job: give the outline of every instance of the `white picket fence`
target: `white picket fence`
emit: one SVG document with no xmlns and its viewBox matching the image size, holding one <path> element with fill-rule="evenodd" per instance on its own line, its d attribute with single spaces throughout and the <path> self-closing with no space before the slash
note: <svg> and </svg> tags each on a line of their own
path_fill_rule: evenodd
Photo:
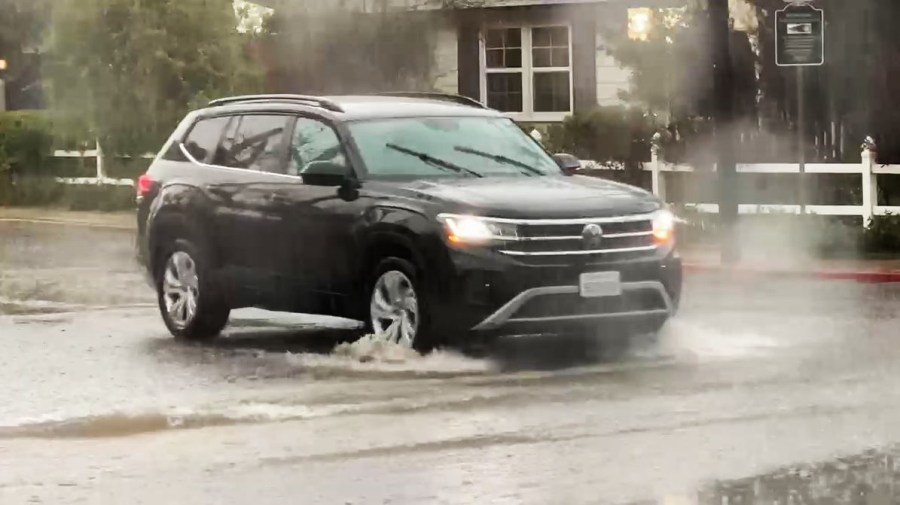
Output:
<svg viewBox="0 0 900 505">
<path fill-rule="evenodd" d="M 104 161 L 104 156 L 101 148 L 98 143 L 96 149 L 81 151 L 74 151 L 56 150 L 52 156 L 59 158 L 68 158 L 91 159 L 95 159 L 96 175 L 92 177 L 68 178 L 57 178 L 58 181 L 65 184 L 82 185 L 92 184 L 97 185 L 105 185 L 134 186 L 135 181 L 131 179 L 113 178 L 108 177 L 105 170 Z M 145 154 L 141 158 L 148 159 L 152 159 L 156 156 L 152 154 Z"/>
<path fill-rule="evenodd" d="M 877 181 L 880 175 L 900 175 L 900 165 L 878 165 L 875 161 L 875 152 L 866 146 L 862 153 L 862 162 L 858 164 L 824 163 L 806 164 L 806 174 L 858 174 L 862 198 L 862 205 L 806 205 L 806 213 L 827 216 L 860 216 L 864 227 L 873 216 L 883 216 L 889 214 L 900 214 L 900 206 L 880 206 L 877 201 L 878 190 Z M 667 202 L 666 181 L 666 174 L 677 172 L 694 172 L 694 168 L 688 165 L 672 164 L 662 160 L 658 149 L 653 149 L 651 163 L 645 165 L 644 169 L 651 172 L 652 192 Z M 772 164 L 737 164 L 737 173 L 778 174 L 800 174 L 799 163 L 776 163 Z M 738 209 L 741 214 L 790 213 L 798 214 L 802 211 L 800 205 L 741 204 Z M 684 203 L 684 205 L 706 213 L 718 213 L 718 204 L 699 203 Z"/>
<path fill-rule="evenodd" d="M 827 216 L 859 216 L 864 227 L 873 216 L 883 216 L 889 214 L 900 215 L 900 206 L 878 206 L 877 197 L 878 193 L 877 178 L 882 175 L 900 175 L 900 165 L 878 165 L 875 160 L 875 152 L 867 146 L 862 152 L 862 161 L 858 164 L 824 163 L 806 164 L 806 174 L 858 174 L 863 205 L 806 205 L 806 213 Z M 84 151 L 56 151 L 53 156 L 64 158 L 94 158 L 96 162 L 96 176 L 80 178 L 57 178 L 60 182 L 71 184 L 103 184 L 127 186 L 134 186 L 135 181 L 128 179 L 119 179 L 107 177 L 104 167 L 102 150 L 98 144 L 97 149 Z M 650 163 L 644 165 L 644 170 L 650 171 L 652 192 L 667 202 L 666 173 L 694 172 L 694 166 L 668 163 L 661 158 L 658 148 L 653 148 Z M 737 173 L 776 174 L 799 174 L 799 163 L 775 163 L 771 164 L 737 164 Z M 798 215 L 801 211 L 801 205 L 743 204 L 738 206 L 740 214 L 793 213 Z M 683 205 L 705 213 L 718 213 L 718 205 L 707 203 L 684 203 Z M 616 170 L 624 167 L 610 167 L 586 161 L 582 165 L 593 170 Z M 146 154 L 141 158 L 152 159 L 156 155 Z"/>
</svg>

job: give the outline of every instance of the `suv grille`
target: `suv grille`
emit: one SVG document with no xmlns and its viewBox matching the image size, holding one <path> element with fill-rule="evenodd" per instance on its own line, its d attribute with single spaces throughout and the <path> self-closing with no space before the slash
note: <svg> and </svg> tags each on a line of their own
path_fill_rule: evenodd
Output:
<svg viewBox="0 0 900 505">
<path fill-rule="evenodd" d="M 506 242 L 501 248 L 500 252 L 507 255 L 525 257 L 555 257 L 566 256 L 599 257 L 603 259 L 634 259 L 653 255 L 657 248 L 653 238 L 652 217 L 646 215 L 612 218 L 585 219 L 550 221 L 523 221 L 519 224 L 517 240 Z M 588 229 L 592 224 L 600 227 L 602 234 L 591 236 Z"/>
</svg>

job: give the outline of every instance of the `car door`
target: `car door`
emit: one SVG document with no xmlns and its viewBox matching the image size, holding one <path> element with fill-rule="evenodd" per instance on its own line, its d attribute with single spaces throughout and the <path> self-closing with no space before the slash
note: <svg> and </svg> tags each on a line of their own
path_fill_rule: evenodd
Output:
<svg viewBox="0 0 900 505">
<path fill-rule="evenodd" d="M 274 198 L 282 204 L 277 207 L 278 221 L 282 226 L 281 234 L 286 240 L 285 249 L 289 254 L 278 256 L 285 262 L 281 268 L 292 276 L 302 288 L 303 295 L 296 310 L 339 315 L 341 305 L 352 291 L 351 267 L 359 259 L 354 256 L 355 247 L 353 236 L 353 228 L 365 205 L 359 197 L 336 186 L 318 185 L 312 177 L 304 178 L 305 171 L 314 163 L 327 163 L 338 173 L 348 174 L 352 172 L 343 143 L 334 127 L 324 117 L 302 116 L 295 119 L 288 151 L 287 175 L 293 178 L 294 184 L 278 186 Z"/>
<path fill-rule="evenodd" d="M 222 140 L 210 163 L 222 172 L 216 183 L 207 189 L 218 201 L 217 230 L 223 244 L 221 250 L 226 264 L 233 272 L 236 279 L 251 297 L 244 304 L 267 304 L 279 287 L 278 265 L 282 262 L 278 256 L 283 249 L 281 242 L 279 217 L 272 207 L 279 205 L 275 196 L 280 185 L 289 184 L 293 181 L 284 175 L 286 161 L 288 133 L 294 118 L 289 115 L 273 113 L 253 113 L 233 116 L 225 130 Z"/>
</svg>

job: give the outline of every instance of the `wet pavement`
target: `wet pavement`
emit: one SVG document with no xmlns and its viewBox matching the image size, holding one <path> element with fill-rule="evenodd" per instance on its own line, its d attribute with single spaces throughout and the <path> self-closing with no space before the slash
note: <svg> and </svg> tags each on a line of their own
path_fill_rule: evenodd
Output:
<svg viewBox="0 0 900 505">
<path fill-rule="evenodd" d="M 655 344 L 643 340 L 623 354 L 610 352 L 599 342 L 548 337 L 504 340 L 480 356 L 445 350 L 423 357 L 370 340 L 347 345 L 347 322 L 250 310 L 237 311 L 224 339 L 204 345 L 179 344 L 169 338 L 132 260 L 132 234 L 126 230 L 0 222 L 0 504 L 37 503 L 258 504 L 555 503 L 895 503 L 900 497 L 900 429 L 900 285 L 865 285 L 839 281 L 729 279 L 719 274 L 695 274 L 688 277 L 683 310 Z"/>
</svg>

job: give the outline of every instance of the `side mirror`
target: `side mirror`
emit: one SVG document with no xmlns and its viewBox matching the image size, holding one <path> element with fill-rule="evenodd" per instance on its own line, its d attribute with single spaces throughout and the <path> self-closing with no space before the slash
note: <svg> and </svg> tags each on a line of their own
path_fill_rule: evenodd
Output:
<svg viewBox="0 0 900 505">
<path fill-rule="evenodd" d="M 343 164 L 335 163 L 331 161 L 317 161 L 309 164 L 300 175 L 305 184 L 316 186 L 326 186 L 337 187 L 345 185 L 351 179 L 348 167 Z"/>
<path fill-rule="evenodd" d="M 581 168 L 581 161 L 576 157 L 572 155 L 563 153 L 553 155 L 553 158 L 561 169 L 569 176 Z"/>
</svg>

